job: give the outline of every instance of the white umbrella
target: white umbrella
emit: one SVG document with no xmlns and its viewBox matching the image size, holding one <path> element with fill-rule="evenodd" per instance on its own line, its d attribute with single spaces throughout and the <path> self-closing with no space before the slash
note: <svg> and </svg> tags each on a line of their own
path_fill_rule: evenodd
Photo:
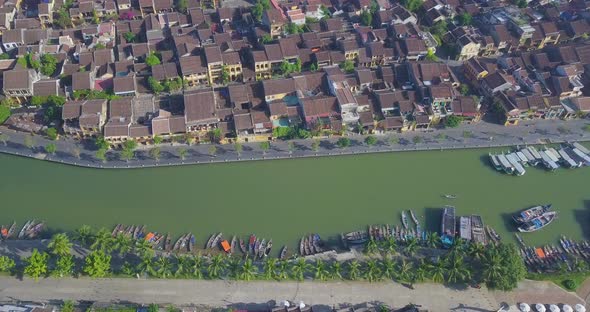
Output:
<svg viewBox="0 0 590 312">
<path fill-rule="evenodd" d="M 560 310 L 558 306 L 553 304 L 551 304 L 549 308 L 550 311 L 553 312 L 560 312 Z"/>
<path fill-rule="evenodd" d="M 530 306 L 528 304 L 524 303 L 520 303 L 519 305 L 519 309 L 523 312 L 530 312 L 531 310 Z"/>
<path fill-rule="evenodd" d="M 562 307 L 562 310 L 565 312 L 573 312 L 573 311 L 572 307 L 566 304 L 565 303 Z"/>
<path fill-rule="evenodd" d="M 284 300 L 282 303 L 283 306 L 288 308 L 290 305 L 289 301 L 288 300 Z"/>
<path fill-rule="evenodd" d="M 539 312 L 545 312 L 546 310 L 545 306 L 543 304 L 539 303 L 538 303 L 535 305 L 535 309 Z"/>
<path fill-rule="evenodd" d="M 306 307 L 306 306 L 301 300 L 299 303 L 299 308 L 302 309 Z"/>
<path fill-rule="evenodd" d="M 586 312 L 586 309 L 584 305 L 580 304 L 576 304 L 575 307 L 575 311 L 578 312 Z"/>
</svg>

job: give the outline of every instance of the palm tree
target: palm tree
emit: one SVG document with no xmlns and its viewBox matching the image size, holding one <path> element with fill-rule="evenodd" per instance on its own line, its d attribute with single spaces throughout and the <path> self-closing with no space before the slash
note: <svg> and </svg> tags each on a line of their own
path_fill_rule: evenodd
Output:
<svg viewBox="0 0 590 312">
<path fill-rule="evenodd" d="M 54 234 L 50 242 L 49 241 L 48 247 L 51 253 L 57 256 L 65 256 L 71 254 L 72 243 L 70 241 L 68 237 L 65 233 L 58 233 Z"/>
<path fill-rule="evenodd" d="M 113 238 L 111 234 L 107 229 L 103 228 L 101 228 L 96 234 L 93 244 L 91 245 L 91 249 L 105 251 L 103 252 L 108 253 L 113 250 L 112 249 L 113 243 Z"/>
<path fill-rule="evenodd" d="M 484 256 L 485 252 L 486 249 L 484 245 L 480 243 L 471 243 L 469 246 L 467 251 L 469 255 L 473 258 L 477 260 L 481 260 Z"/>
<path fill-rule="evenodd" d="M 408 239 L 404 250 L 407 255 L 411 257 L 412 256 L 413 256 L 416 251 L 418 247 L 418 241 L 416 240 L 417 239 L 413 237 L 409 239 Z"/>
<path fill-rule="evenodd" d="M 318 280 L 324 281 L 328 278 L 329 274 L 329 272 L 326 267 L 326 264 L 321 259 L 317 259 L 316 262 L 315 267 L 315 271 L 314 278 Z"/>
<path fill-rule="evenodd" d="M 223 272 L 225 268 L 226 264 L 225 263 L 224 258 L 222 255 L 218 254 L 212 258 L 211 259 L 207 269 L 209 277 L 215 279 L 219 277 Z"/>
<path fill-rule="evenodd" d="M 391 279 L 394 277 L 395 273 L 395 263 L 389 258 L 385 258 L 382 263 L 382 277 L 386 279 Z"/>
<path fill-rule="evenodd" d="M 418 266 L 414 272 L 414 277 L 415 281 L 420 282 L 424 281 L 426 278 L 429 266 L 428 265 L 424 260 L 425 259 L 420 259 L 420 262 Z"/>
<path fill-rule="evenodd" d="M 463 256 L 465 252 L 465 247 L 466 241 L 460 238 L 458 238 L 453 241 L 453 246 L 452 244 L 451 249 L 448 255 L 449 257 L 456 256 Z"/>
<path fill-rule="evenodd" d="M 132 240 L 129 236 L 121 234 L 119 234 L 115 237 L 114 242 L 114 250 L 118 250 L 119 251 L 119 255 L 122 256 L 130 252 L 132 248 L 132 244 L 133 244 Z"/>
<path fill-rule="evenodd" d="M 431 274 L 431 280 L 437 283 L 441 283 L 444 281 L 444 277 L 445 269 L 444 262 L 440 259 L 436 264 L 428 266 Z"/>
<path fill-rule="evenodd" d="M 485 282 L 492 282 L 502 279 L 503 269 L 500 256 L 495 252 L 488 252 L 482 261 L 482 276 Z"/>
<path fill-rule="evenodd" d="M 74 239 L 83 245 L 88 245 L 92 241 L 94 236 L 93 231 L 91 227 L 87 225 L 82 225 L 80 228 L 75 230 L 74 235 Z"/>
<path fill-rule="evenodd" d="M 399 264 L 398 263 L 398 268 L 397 277 L 400 282 L 408 282 L 411 280 L 411 276 L 410 276 L 413 269 L 413 266 L 411 262 L 408 262 L 404 259 L 403 258 Z"/>
<path fill-rule="evenodd" d="M 467 280 L 471 278 L 471 273 L 467 267 L 466 267 L 462 256 L 457 256 L 452 257 L 448 259 L 447 266 L 447 282 L 455 283 Z"/>
<path fill-rule="evenodd" d="M 376 260 L 372 259 L 366 262 L 366 267 L 364 276 L 369 282 L 373 282 L 378 280 L 380 277 L 380 270 L 378 265 L 377 264 Z"/>
<path fill-rule="evenodd" d="M 355 259 L 354 259 L 349 262 L 348 263 L 348 276 L 350 280 L 357 280 L 360 274 L 360 270 L 361 266 L 359 262 Z"/>
<path fill-rule="evenodd" d="M 331 276 L 334 279 L 343 279 L 342 272 L 342 266 L 340 262 L 338 261 L 334 261 L 331 266 L 330 270 Z"/>
<path fill-rule="evenodd" d="M 269 257 L 265 259 L 263 267 L 264 273 L 264 277 L 267 281 L 268 280 L 276 278 L 276 273 L 275 271 L 277 266 L 278 260 L 278 259 Z"/>
<path fill-rule="evenodd" d="M 243 264 L 240 270 L 240 279 L 247 281 L 248 281 L 252 280 L 255 276 L 257 272 L 257 268 L 253 263 L 251 259 L 247 258 Z"/>
<path fill-rule="evenodd" d="M 440 247 L 440 237 L 437 232 L 429 232 L 426 237 L 426 242 L 428 247 L 433 248 L 438 248 L 439 245 Z"/>
<path fill-rule="evenodd" d="M 301 282 L 304 278 L 305 273 L 309 270 L 309 264 L 303 258 L 299 258 L 298 261 L 293 264 L 291 270 L 294 278 L 295 278 Z"/>
<path fill-rule="evenodd" d="M 135 241 L 135 252 L 139 254 L 140 255 L 148 255 L 153 257 L 155 252 L 154 253 L 153 247 L 149 242 L 143 239 L 140 239 Z"/>
<path fill-rule="evenodd" d="M 377 252 L 378 248 L 378 247 L 376 243 L 373 239 L 374 238 L 370 238 L 370 239 L 367 243 L 365 247 L 365 253 L 369 254 L 373 254 Z"/>
<path fill-rule="evenodd" d="M 235 279 L 236 281 L 240 277 L 240 273 L 241 265 L 240 260 L 236 258 L 230 258 L 227 262 L 227 268 L 229 273 L 229 277 Z"/>
<path fill-rule="evenodd" d="M 203 259 L 199 253 L 198 255 L 194 255 L 191 260 L 190 267 L 191 273 L 194 278 L 198 279 L 202 279 L 203 277 L 203 271 L 202 273 L 203 265 Z"/>
<path fill-rule="evenodd" d="M 176 270 L 174 274 L 174 276 L 178 277 L 181 276 L 186 276 L 188 272 L 188 268 L 190 267 L 190 260 L 191 259 L 186 256 L 182 256 L 176 255 L 174 256 L 176 263 Z"/>
<path fill-rule="evenodd" d="M 288 279 L 289 264 L 288 262 L 284 260 L 280 260 L 278 263 L 277 270 L 277 278 L 280 280 L 284 280 Z"/>
<path fill-rule="evenodd" d="M 172 263 L 171 263 L 169 258 L 165 256 L 160 256 L 156 261 L 157 270 L 156 272 L 160 278 L 166 278 L 172 275 Z"/>
<path fill-rule="evenodd" d="M 154 264 L 152 256 L 144 255 L 141 257 L 141 261 L 138 266 L 139 273 L 144 274 L 151 275 L 155 275 Z"/>
<path fill-rule="evenodd" d="M 385 248 L 388 254 L 392 255 L 395 254 L 395 253 L 397 249 L 397 243 L 394 237 L 389 237 L 385 242 Z"/>
</svg>

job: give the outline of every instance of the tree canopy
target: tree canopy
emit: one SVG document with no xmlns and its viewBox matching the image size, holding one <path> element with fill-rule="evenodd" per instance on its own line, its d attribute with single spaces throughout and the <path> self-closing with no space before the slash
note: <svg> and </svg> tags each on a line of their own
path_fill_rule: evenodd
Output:
<svg viewBox="0 0 590 312">
<path fill-rule="evenodd" d="M 454 128 L 459 126 L 462 121 L 462 118 L 458 116 L 454 115 L 452 115 L 445 118 L 445 126 L 447 127 Z"/>
<path fill-rule="evenodd" d="M 45 275 L 48 271 L 48 267 L 47 265 L 48 261 L 48 257 L 49 257 L 47 253 L 40 253 L 37 249 L 33 249 L 32 254 L 28 257 L 24 259 L 25 265 L 24 271 L 23 273 L 27 276 L 34 278 L 36 281 L 40 277 Z"/>
<path fill-rule="evenodd" d="M 111 256 L 106 254 L 103 250 L 95 250 L 90 253 L 85 259 L 85 265 L 83 271 L 91 277 L 98 278 L 107 276 L 110 270 L 111 264 L 110 265 Z"/>
</svg>

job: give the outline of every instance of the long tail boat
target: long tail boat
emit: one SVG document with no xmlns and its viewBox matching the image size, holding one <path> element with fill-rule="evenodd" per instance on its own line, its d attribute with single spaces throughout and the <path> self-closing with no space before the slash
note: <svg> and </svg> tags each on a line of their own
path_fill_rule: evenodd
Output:
<svg viewBox="0 0 590 312">
<path fill-rule="evenodd" d="M 288 248 L 286 245 L 282 247 L 279 258 L 280 260 L 284 260 L 286 257 L 287 252 Z"/>
<path fill-rule="evenodd" d="M 112 232 L 112 237 L 116 237 L 118 235 L 119 231 L 122 226 L 121 224 L 117 224 L 114 228 Z"/>
<path fill-rule="evenodd" d="M 32 220 L 28 220 L 24 225 L 18 235 L 19 240 L 20 239 L 24 238 L 24 236 L 30 225 L 33 221 Z"/>
<path fill-rule="evenodd" d="M 254 249 L 256 241 L 256 236 L 253 234 L 251 234 L 249 238 L 248 247 L 248 252 L 250 252 Z"/>
<path fill-rule="evenodd" d="M 214 234 L 216 233 L 212 234 L 208 240 L 206 245 L 205 246 L 206 249 L 210 249 L 212 245 L 214 238 L 215 240 L 216 234 Z"/>
<path fill-rule="evenodd" d="M 27 238 L 32 239 L 36 238 L 41 231 L 42 231 L 44 224 L 44 222 L 40 222 L 32 227 L 31 228 L 27 233 Z"/>
<path fill-rule="evenodd" d="M 164 242 L 164 250 L 166 251 L 170 251 L 172 248 L 172 238 L 170 233 L 167 233 L 166 238 Z"/>
<path fill-rule="evenodd" d="M 7 233 L 6 239 L 8 239 L 13 238 L 17 228 L 16 226 L 16 222 L 13 222 L 13 223 L 8 230 L 8 235 Z"/>
<path fill-rule="evenodd" d="M 268 256 L 270 254 L 272 247 L 273 243 L 272 245 L 272 239 L 270 239 L 268 243 L 264 252 L 264 256 Z"/>
<path fill-rule="evenodd" d="M 247 254 L 247 249 L 243 239 L 241 237 L 239 240 L 239 244 L 241 252 L 245 254 Z"/>
<path fill-rule="evenodd" d="M 188 251 L 191 252 L 193 251 L 196 240 L 194 234 L 191 233 L 191 234 L 188 240 Z"/>
<path fill-rule="evenodd" d="M 230 249 L 232 254 L 234 253 L 236 248 L 237 240 L 236 236 L 234 235 L 232 238 L 230 246 Z"/>
</svg>

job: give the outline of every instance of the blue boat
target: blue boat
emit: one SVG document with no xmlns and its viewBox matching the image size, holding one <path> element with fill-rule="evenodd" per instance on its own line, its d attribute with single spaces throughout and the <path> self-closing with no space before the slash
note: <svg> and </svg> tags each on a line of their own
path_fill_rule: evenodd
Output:
<svg viewBox="0 0 590 312">
<path fill-rule="evenodd" d="M 444 206 L 443 213 L 441 223 L 441 240 L 444 248 L 448 248 L 453 245 L 456 233 L 455 207 L 451 206 Z"/>
</svg>

